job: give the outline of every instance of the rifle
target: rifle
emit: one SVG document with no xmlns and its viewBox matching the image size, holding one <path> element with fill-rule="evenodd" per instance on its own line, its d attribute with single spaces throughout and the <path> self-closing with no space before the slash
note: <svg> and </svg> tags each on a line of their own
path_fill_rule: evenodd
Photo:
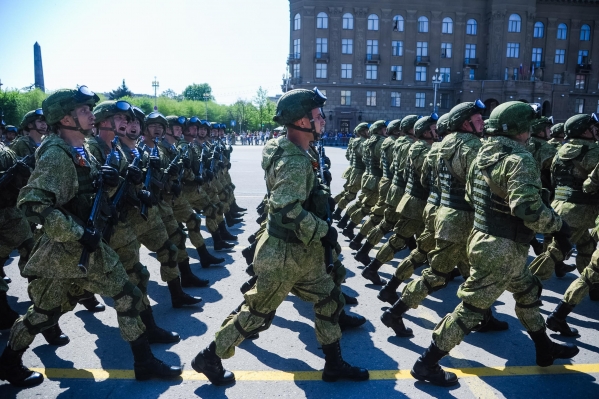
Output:
<svg viewBox="0 0 599 399">
<path fill-rule="evenodd" d="M 319 148 L 318 152 L 319 158 L 319 171 L 322 183 L 322 184 L 326 184 L 326 181 L 324 177 L 325 162 L 324 159 L 325 158 L 324 147 L 322 137 L 319 142 Z M 332 250 L 331 246 L 327 244 L 324 245 L 325 255 L 325 263 L 327 275 L 331 273 L 334 267 L 333 261 Z M 330 226 L 332 222 L 332 216 L 328 201 L 325 206 L 326 216 L 326 223 Z"/>
<path fill-rule="evenodd" d="M 101 200 L 102 202 L 104 191 L 104 183 L 101 173 L 98 179 L 97 190 L 92 208 L 86 224 L 86 227 L 90 229 L 95 229 L 97 219 L 100 212 Z M 87 273 L 87 268 L 89 264 L 89 251 L 84 247 L 78 263 L 78 267 L 83 273 Z M 116 152 L 116 148 L 118 141 L 118 137 L 115 137 L 111 143 L 111 151 L 107 157 L 104 166 L 109 166 L 112 159 Z"/>
<path fill-rule="evenodd" d="M 0 187 L 1 187 L 5 184 L 6 184 L 16 176 L 17 165 L 16 161 L 14 164 L 5 171 L 3 175 L 0 179 Z M 29 167 L 29 160 L 33 158 L 34 156 L 35 155 L 31 154 L 17 161 L 27 164 Z"/>
<path fill-rule="evenodd" d="M 150 186 L 152 178 L 152 168 L 148 160 L 148 165 L 146 173 L 146 177 L 144 183 L 144 190 L 151 191 Z M 148 206 L 143 202 L 140 208 L 140 214 L 145 221 L 149 220 L 148 219 Z M 157 137 L 154 141 L 154 148 L 150 152 L 150 157 L 159 157 L 158 150 L 158 141 Z"/>
<path fill-rule="evenodd" d="M 204 143 L 202 143 L 202 149 L 200 155 L 199 162 L 199 166 L 198 175 L 202 177 L 203 179 L 204 175 L 204 163 L 206 144 Z"/>
<path fill-rule="evenodd" d="M 217 147 L 217 145 L 215 145 L 212 154 L 212 156 L 210 164 L 209 171 L 213 173 L 214 175 L 215 171 L 215 162 Z"/>
</svg>

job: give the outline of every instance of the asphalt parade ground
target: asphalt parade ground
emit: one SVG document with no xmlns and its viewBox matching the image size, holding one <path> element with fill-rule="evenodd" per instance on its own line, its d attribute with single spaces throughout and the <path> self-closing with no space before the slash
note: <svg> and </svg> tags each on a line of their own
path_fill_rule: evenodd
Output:
<svg viewBox="0 0 599 399">
<path fill-rule="evenodd" d="M 20 390 L 0 382 L 0 398 L 194 398 L 265 398 L 278 397 L 307 398 L 365 398 L 369 397 L 450 398 L 518 398 L 522 397 L 599 398 L 599 354 L 598 343 L 599 315 L 597 304 L 585 299 L 569 317 L 569 323 L 580 331 L 581 338 L 564 338 L 551 334 L 556 341 L 576 342 L 581 351 L 572 361 L 558 360 L 554 366 L 544 368 L 536 367 L 534 345 L 515 316 L 513 299 L 510 294 L 503 294 L 496 303 L 497 317 L 509 323 L 509 331 L 493 333 L 472 333 L 442 361 L 441 365 L 457 373 L 460 378 L 460 385 L 447 389 L 414 380 L 409 373 L 412 365 L 429 344 L 433 327 L 460 302 L 455 294 L 463 279 L 459 277 L 442 290 L 430 295 L 418 309 L 409 311 L 403 320 L 414 330 L 414 338 L 399 338 L 378 319 L 387 306 L 375 298 L 379 290 L 360 276 L 362 266 L 354 259 L 347 240 L 340 234 L 343 261 L 348 271 L 345 292 L 358 298 L 359 305 L 346 308 L 367 318 L 367 323 L 360 328 L 344 332 L 341 344 L 343 356 L 349 363 L 369 368 L 371 379 L 367 382 L 322 382 L 320 376 L 325 360 L 314 335 L 312 306 L 291 295 L 281 305 L 270 329 L 260 334 L 259 340 L 242 342 L 233 358 L 222 361 L 225 367 L 235 372 L 237 383 L 228 387 L 212 386 L 203 375 L 196 373 L 190 366 L 192 358 L 210 342 L 224 319 L 243 299 L 238 287 L 249 278 L 244 271 L 247 265 L 240 252 L 247 244 L 247 238 L 257 229 L 255 209 L 266 192 L 260 163 L 262 146 L 234 146 L 231 172 L 239 205 L 249 209 L 244 222 L 229 230 L 240 237 L 234 251 L 219 253 L 227 259 L 225 267 L 200 268 L 196 251 L 188 240 L 187 244 L 192 260 L 192 270 L 199 276 L 211 280 L 210 288 L 184 289 L 203 298 L 202 306 L 172 309 L 166 284 L 159 279 L 159 266 L 154 254 L 142 247 L 142 261 L 152 274 L 148 291 L 158 326 L 181 334 L 182 341 L 174 345 L 152 345 L 154 355 L 170 364 L 181 364 L 184 368 L 182 378 L 176 380 L 136 382 L 133 375 L 133 358 L 128 344 L 120 337 L 114 309 L 108 306 L 106 312 L 91 314 L 81 306 L 60 319 L 61 329 L 72 339 L 68 345 L 59 348 L 48 346 L 40 334 L 23 357 L 24 364 L 46 376 L 44 384 L 30 389 Z M 10 305 L 22 315 L 31 304 L 26 293 L 26 280 L 18 276 L 17 257 L 11 259 L 4 270 L 13 280 L 8 293 Z M 541 311 L 545 317 L 554 309 L 568 286 L 578 275 L 571 273 L 560 279 L 553 278 L 544 284 Z M 327 147 L 327 154 L 332 160 L 333 194 L 342 189 L 341 174 L 348 165 L 343 148 Z M 401 258 L 408 254 L 405 250 L 381 268 L 381 275 L 388 279 Z M 9 335 L 5 330 L 0 337 L 0 347 L 4 347 Z M 205 231 L 206 244 L 213 253 L 211 236 Z M 110 306 L 111 299 L 103 299 Z"/>
</svg>

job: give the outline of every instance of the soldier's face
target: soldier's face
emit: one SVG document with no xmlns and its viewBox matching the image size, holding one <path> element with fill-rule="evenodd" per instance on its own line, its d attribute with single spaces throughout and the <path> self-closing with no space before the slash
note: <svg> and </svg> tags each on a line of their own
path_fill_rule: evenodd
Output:
<svg viewBox="0 0 599 399">
<path fill-rule="evenodd" d="M 316 108 L 311 110 L 311 112 L 314 122 L 316 133 L 320 134 L 324 131 L 326 123 L 326 122 L 322 115 L 321 114 L 320 109 Z"/>
<path fill-rule="evenodd" d="M 482 133 L 483 131 L 484 125 L 484 121 L 481 114 L 476 114 L 472 116 L 470 120 L 475 129 L 476 134 L 477 133 Z"/>
<path fill-rule="evenodd" d="M 140 123 L 138 119 L 134 119 L 127 124 L 127 132 L 126 132 L 129 137 L 134 136 L 135 138 L 139 137 L 140 131 Z"/>
<path fill-rule="evenodd" d="M 45 120 L 43 120 L 37 119 L 39 120 L 35 120 L 33 124 L 29 124 L 29 128 L 37 131 L 41 134 L 45 134 L 47 131 L 47 124 Z"/>
<path fill-rule="evenodd" d="M 172 132 L 174 137 L 176 138 L 180 138 L 182 136 L 183 130 L 181 126 L 173 126 L 171 129 Z"/>
<path fill-rule="evenodd" d="M 154 123 L 147 125 L 147 130 L 149 134 L 151 139 L 157 138 L 161 138 L 162 134 L 163 136 L 164 129 L 162 125 L 158 123 Z"/>
<path fill-rule="evenodd" d="M 12 131 L 6 131 L 5 136 L 6 140 L 10 142 L 12 142 L 16 137 L 16 132 Z"/>
<path fill-rule="evenodd" d="M 551 129 L 548 125 L 545 129 L 544 136 L 545 139 L 549 139 L 551 134 Z"/>
<path fill-rule="evenodd" d="M 81 129 L 86 130 L 90 130 L 94 127 L 95 117 L 92 112 L 90 105 L 82 105 L 75 108 L 73 112 L 78 119 Z M 67 116 L 68 119 L 70 119 L 72 124 L 69 126 L 77 126 L 71 116 Z"/>
<path fill-rule="evenodd" d="M 197 135 L 201 138 L 205 138 L 207 134 L 207 128 L 205 127 L 201 127 L 197 128 Z"/>
<path fill-rule="evenodd" d="M 125 135 L 126 134 L 129 121 L 129 119 L 125 114 L 121 113 L 117 113 L 112 117 L 116 132 L 118 132 L 120 136 L 121 135 Z"/>
<path fill-rule="evenodd" d="M 184 134 L 188 142 L 189 141 L 193 141 L 198 135 L 198 127 L 194 125 L 190 125 Z"/>
</svg>

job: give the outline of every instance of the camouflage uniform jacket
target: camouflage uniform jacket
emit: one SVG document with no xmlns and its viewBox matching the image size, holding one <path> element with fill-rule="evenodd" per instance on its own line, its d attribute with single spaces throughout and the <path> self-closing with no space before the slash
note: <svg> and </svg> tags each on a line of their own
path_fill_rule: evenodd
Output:
<svg viewBox="0 0 599 399">
<path fill-rule="evenodd" d="M 11 144 L 10 148 L 16 153 L 18 157 L 22 158 L 29 155 L 34 155 L 35 151 L 39 146 L 30 136 L 20 136 L 15 139 Z"/>
<path fill-rule="evenodd" d="M 431 147 L 425 140 L 419 140 L 409 147 L 405 170 L 406 180 L 406 187 L 405 192 L 396 209 L 402 217 L 414 220 L 421 220 L 426 201 L 429 194 L 428 190 L 423 187 L 421 181 L 423 166 Z"/>
</svg>

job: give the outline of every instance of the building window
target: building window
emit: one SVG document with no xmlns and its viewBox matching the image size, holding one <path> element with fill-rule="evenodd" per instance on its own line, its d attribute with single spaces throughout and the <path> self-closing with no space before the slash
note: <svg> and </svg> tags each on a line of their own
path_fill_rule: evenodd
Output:
<svg viewBox="0 0 599 399">
<path fill-rule="evenodd" d="M 317 23 L 316 25 L 317 29 L 328 29 L 328 16 L 326 13 L 322 12 L 317 15 Z"/>
<path fill-rule="evenodd" d="M 294 30 L 296 30 L 296 31 L 301 29 L 301 17 L 299 13 L 294 16 Z"/>
<path fill-rule="evenodd" d="M 450 68 L 440 68 L 439 71 L 441 79 L 442 82 L 446 83 L 450 83 Z"/>
<path fill-rule="evenodd" d="M 401 81 L 402 79 L 402 66 L 391 66 L 391 79 L 397 81 Z"/>
<path fill-rule="evenodd" d="M 426 98 L 425 93 L 416 93 L 416 100 L 415 107 L 418 108 L 424 108 L 425 106 L 425 102 Z"/>
<path fill-rule="evenodd" d="M 555 58 L 555 64 L 564 64 L 565 62 L 565 49 L 556 49 Z"/>
<path fill-rule="evenodd" d="M 451 104 L 450 97 L 449 93 L 439 93 L 439 107 L 442 109 L 447 109 L 451 108 Z"/>
<path fill-rule="evenodd" d="M 368 22 L 367 29 L 371 31 L 378 31 L 379 29 L 379 19 L 377 15 L 376 14 L 372 14 L 368 16 Z"/>
<path fill-rule="evenodd" d="M 509 68 L 506 67 L 505 69 L 504 80 L 508 80 L 509 78 Z"/>
<path fill-rule="evenodd" d="M 366 53 L 368 55 L 373 55 L 378 54 L 378 40 L 367 40 Z"/>
<path fill-rule="evenodd" d="M 519 43 L 507 43 L 507 58 L 518 58 L 519 56 Z"/>
<path fill-rule="evenodd" d="M 427 67 L 423 66 L 416 66 L 416 79 L 414 80 L 424 82 L 427 80 Z"/>
<path fill-rule="evenodd" d="M 518 72 L 519 72 L 518 68 L 514 68 L 513 71 L 513 80 L 518 80 Z"/>
<path fill-rule="evenodd" d="M 566 40 L 567 36 L 567 25 L 563 23 L 562 23 L 558 25 L 557 34 L 557 39 L 560 40 Z"/>
<path fill-rule="evenodd" d="M 393 19 L 393 31 L 402 32 L 404 31 L 404 18 L 400 15 L 396 15 Z"/>
<path fill-rule="evenodd" d="M 442 24 L 442 33 L 447 34 L 453 34 L 453 21 L 451 18 L 447 17 L 443 19 Z"/>
<path fill-rule="evenodd" d="M 473 68 L 470 68 L 469 71 L 469 77 L 468 75 L 469 80 L 475 80 L 475 71 L 477 71 Z"/>
<path fill-rule="evenodd" d="M 341 64 L 341 78 L 346 79 L 351 79 L 352 77 L 352 64 Z"/>
<path fill-rule="evenodd" d="M 575 89 L 584 90 L 586 87 L 586 75 L 576 75 L 575 80 Z"/>
<path fill-rule="evenodd" d="M 366 106 L 376 106 L 376 91 L 367 91 L 366 94 Z"/>
<path fill-rule="evenodd" d="M 342 28 L 345 30 L 353 30 L 354 20 L 353 15 L 350 13 L 346 13 L 343 15 Z"/>
<path fill-rule="evenodd" d="M 400 107 L 401 101 L 401 93 L 399 92 L 391 92 L 391 107 Z"/>
<path fill-rule="evenodd" d="M 441 58 L 452 58 L 452 43 L 441 43 Z"/>
<path fill-rule="evenodd" d="M 589 51 L 587 50 L 580 50 L 578 53 L 578 59 L 577 63 L 580 65 L 588 64 L 589 62 Z"/>
<path fill-rule="evenodd" d="M 296 59 L 300 59 L 301 52 L 300 39 L 294 39 L 293 44 L 293 48 L 294 58 Z"/>
<path fill-rule="evenodd" d="M 340 104 L 343 105 L 347 105 L 347 106 L 351 105 L 351 91 L 346 91 L 342 90 L 341 93 L 341 99 Z"/>
<path fill-rule="evenodd" d="M 342 54 L 353 54 L 353 39 L 342 39 Z"/>
<path fill-rule="evenodd" d="M 418 32 L 423 33 L 424 33 L 428 32 L 429 28 L 429 23 L 428 18 L 422 16 L 418 18 Z"/>
<path fill-rule="evenodd" d="M 541 48 L 533 48 L 532 53 L 532 61 L 533 65 L 538 68 L 541 66 L 543 49 Z"/>
<path fill-rule="evenodd" d="M 590 41 L 590 39 L 591 29 L 589 25 L 585 24 L 581 27 L 580 38 L 580 40 L 583 41 Z"/>
<path fill-rule="evenodd" d="M 325 63 L 316 63 L 316 78 L 322 79 L 326 79 L 327 77 L 327 64 Z"/>
<path fill-rule="evenodd" d="M 366 79 L 369 80 L 376 80 L 378 77 L 378 65 L 367 65 L 366 68 Z"/>
<path fill-rule="evenodd" d="M 508 32 L 520 32 L 521 30 L 521 17 L 517 14 L 513 14 L 509 16 Z"/>
<path fill-rule="evenodd" d="M 328 53 L 328 39 L 326 38 L 316 38 L 316 48 L 317 58 L 318 58 L 324 53 Z"/>
<path fill-rule="evenodd" d="M 300 78 L 300 65 L 299 63 L 297 64 L 293 64 L 293 77 L 296 78 Z"/>
<path fill-rule="evenodd" d="M 474 19 L 470 19 L 467 21 L 467 25 L 466 34 L 469 35 L 477 35 L 477 21 Z"/>
<path fill-rule="evenodd" d="M 576 99 L 575 102 L 575 108 L 574 112 L 579 113 L 579 114 L 584 113 L 584 99 Z"/>
<path fill-rule="evenodd" d="M 395 56 L 403 56 L 403 41 L 392 41 L 392 55 Z"/>
<path fill-rule="evenodd" d="M 540 22 L 536 22 L 534 26 L 534 32 L 533 36 L 536 38 L 543 38 L 544 36 L 544 28 L 545 28 L 543 23 L 539 21 Z"/>
<path fill-rule="evenodd" d="M 476 58 L 476 45 L 474 44 L 466 44 L 465 49 L 465 58 L 467 59 L 471 59 Z"/>
<path fill-rule="evenodd" d="M 428 42 L 417 42 L 417 56 L 420 57 L 424 57 L 428 56 Z"/>
<path fill-rule="evenodd" d="M 553 83 L 556 84 L 562 84 L 563 82 L 563 75 L 562 73 L 558 73 L 553 75 Z"/>
</svg>

